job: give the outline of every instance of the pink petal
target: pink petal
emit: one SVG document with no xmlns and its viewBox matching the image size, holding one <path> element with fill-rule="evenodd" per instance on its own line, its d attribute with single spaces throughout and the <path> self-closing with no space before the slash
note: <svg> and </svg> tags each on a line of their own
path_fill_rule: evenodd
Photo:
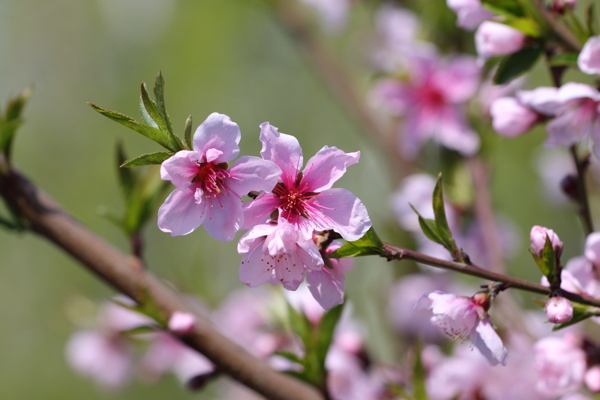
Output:
<svg viewBox="0 0 600 400">
<path fill-rule="evenodd" d="M 548 139 L 546 143 L 549 145 L 560 145 L 569 146 L 581 140 L 584 136 L 592 131 L 594 119 L 596 117 L 595 104 L 592 100 L 581 100 L 581 103 L 574 106 L 563 111 L 549 123 L 547 125 Z"/>
<path fill-rule="evenodd" d="M 585 247 L 585 257 L 595 265 L 600 267 L 600 232 L 595 232 L 588 235 L 586 240 Z"/>
<path fill-rule="evenodd" d="M 600 74 L 600 36 L 593 36 L 588 39 L 580 53 L 577 60 L 579 69 L 583 72 L 587 74 Z"/>
<path fill-rule="evenodd" d="M 197 202 L 195 196 L 197 191 L 202 191 L 199 189 L 190 188 L 183 190 L 177 189 L 170 194 L 158 210 L 158 227 L 164 232 L 170 232 L 172 236 L 176 236 L 189 234 L 201 225 L 204 220 L 205 216 L 203 212 L 204 204 Z"/>
<path fill-rule="evenodd" d="M 318 249 L 312 238 L 305 241 L 299 241 L 297 253 L 304 266 L 308 270 L 320 270 L 324 267 L 324 263 L 321 254 Z"/>
<path fill-rule="evenodd" d="M 352 241 L 360 239 L 368 230 L 372 225 L 366 208 L 362 202 L 353 194 L 348 190 L 340 188 L 333 188 L 322 192 L 312 201 L 322 210 L 317 219 L 312 220 L 315 225 L 315 230 L 327 230 L 332 229 L 340 234 L 345 240 Z"/>
<path fill-rule="evenodd" d="M 312 192 L 319 192 L 331 188 L 334 183 L 343 176 L 348 166 L 358 163 L 360 156 L 360 152 L 346 153 L 334 147 L 324 146 L 317 154 L 308 161 L 303 172 L 303 178 L 300 185 L 303 191 Z"/>
<path fill-rule="evenodd" d="M 257 239 L 268 236 L 277 229 L 277 224 L 261 224 L 253 227 L 240 238 L 237 249 L 239 254 L 245 254 L 251 252 L 258 244 Z M 262 246 L 264 239 L 259 241 Z"/>
<path fill-rule="evenodd" d="M 168 322 L 168 327 L 170 331 L 182 335 L 186 335 L 192 332 L 196 323 L 196 319 L 194 315 L 186 312 L 176 311 L 171 316 Z"/>
<path fill-rule="evenodd" d="M 521 31 L 501 23 L 490 21 L 484 21 L 479 27 L 475 34 L 475 41 L 477 52 L 481 57 L 486 58 L 514 53 L 520 50 L 524 45 L 526 37 Z"/>
<path fill-rule="evenodd" d="M 505 366 L 506 364 L 508 353 L 502 342 L 502 341 L 496 332 L 489 319 L 487 317 L 478 323 L 475 332 L 471 332 L 471 340 L 473 344 L 487 359 L 491 365 L 496 365 L 499 363 Z"/>
<path fill-rule="evenodd" d="M 568 82 L 559 88 L 558 93 L 558 98 L 563 104 L 572 100 L 585 99 L 590 99 L 596 102 L 600 101 L 600 92 L 592 86 L 585 84 L 572 82 Z"/>
<path fill-rule="evenodd" d="M 257 157 L 243 156 L 238 159 L 229 171 L 231 178 L 227 179 L 226 185 L 234 192 L 241 196 L 247 194 L 252 191 L 270 191 L 276 184 L 281 174 L 281 169 L 274 163 Z"/>
<path fill-rule="evenodd" d="M 371 92 L 370 96 L 375 107 L 383 106 L 390 114 L 397 116 L 402 116 L 414 105 L 413 103 L 415 96 L 414 89 L 410 87 L 405 83 L 395 79 L 382 79 L 377 81 Z"/>
<path fill-rule="evenodd" d="M 297 139 L 293 136 L 278 132 L 278 128 L 271 125 L 267 122 L 260 125 L 261 129 L 260 138 L 262 145 L 261 155 L 263 159 L 271 161 L 278 165 L 282 171 L 281 179 L 287 187 L 291 187 L 296 180 L 298 172 L 302 166 L 303 162 L 302 150 Z"/>
<path fill-rule="evenodd" d="M 474 155 L 480 147 L 480 140 L 478 135 L 469 127 L 465 121 L 461 110 L 456 106 L 446 105 L 440 111 L 439 118 L 434 136 L 438 142 L 448 148 L 453 149 L 466 156 Z"/>
<path fill-rule="evenodd" d="M 262 242 L 265 240 L 257 239 L 254 248 L 248 253 L 243 256 L 239 271 L 239 278 L 241 282 L 252 288 L 257 287 L 269 281 L 273 275 L 272 257 L 262 253 Z"/>
<path fill-rule="evenodd" d="M 492 124 L 495 131 L 501 135 L 508 137 L 516 137 L 529 131 L 538 120 L 538 114 L 529 108 L 524 106 L 514 97 L 505 97 L 497 99 L 493 102 L 490 108 L 490 112 L 492 119 Z"/>
<path fill-rule="evenodd" d="M 235 158 L 239 152 L 239 142 L 241 138 L 241 133 L 238 125 L 232 121 L 227 115 L 216 113 L 211 113 L 208 117 L 197 129 L 193 138 L 193 148 L 204 157 L 218 157 L 213 160 L 218 163 L 227 162 Z M 205 158 L 202 162 L 209 162 Z M 219 150 L 221 154 L 217 156 Z"/>
<path fill-rule="evenodd" d="M 450 60 L 447 66 L 439 69 L 432 76 L 433 85 L 444 95 L 445 101 L 452 103 L 462 103 L 473 97 L 477 90 L 480 84 L 481 68 L 478 66 L 475 58 L 470 56 L 457 56 Z"/>
<path fill-rule="evenodd" d="M 558 89 L 553 87 L 539 87 L 535 89 L 527 91 L 518 91 L 516 96 L 520 103 L 531 108 L 542 115 L 550 116 L 554 115 L 557 110 L 561 105 L 561 101 L 558 95 Z"/>
<path fill-rule="evenodd" d="M 479 26 L 484 20 L 489 19 L 495 15 L 482 7 L 480 0 L 447 0 L 447 6 L 457 13 L 457 26 L 467 30 L 473 30 Z"/>
<path fill-rule="evenodd" d="M 241 228 L 243 221 L 242 202 L 240 198 L 232 194 L 223 193 L 215 198 L 205 199 L 207 214 L 204 220 L 204 228 L 212 237 L 223 242 L 229 241 L 234 239 L 236 232 Z"/>
<path fill-rule="evenodd" d="M 243 225 L 241 229 L 249 229 L 256 225 L 265 223 L 269 219 L 272 212 L 276 210 L 279 204 L 279 199 L 271 193 L 261 193 L 256 199 L 246 203 L 243 205 L 244 219 Z"/>
<path fill-rule="evenodd" d="M 179 151 L 161 164 L 161 178 L 164 180 L 169 180 L 179 189 L 185 189 L 190 186 L 195 175 L 197 174 L 199 165 L 195 162 L 201 158 L 198 153 L 193 151 Z"/>
<path fill-rule="evenodd" d="M 315 271 L 309 270 L 307 273 L 307 285 L 314 298 L 316 299 L 323 308 L 327 310 L 335 306 L 344 302 L 344 292 L 345 274 L 340 269 L 336 262 L 333 269 L 326 267 L 319 271 Z"/>
</svg>

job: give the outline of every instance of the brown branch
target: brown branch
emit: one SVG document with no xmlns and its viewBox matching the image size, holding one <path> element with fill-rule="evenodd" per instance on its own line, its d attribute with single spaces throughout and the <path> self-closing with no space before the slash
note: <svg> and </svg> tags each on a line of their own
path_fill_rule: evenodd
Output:
<svg viewBox="0 0 600 400">
<path fill-rule="evenodd" d="M 0 194 L 12 208 L 21 214 L 28 222 L 32 231 L 54 243 L 72 256 L 114 288 L 138 302 L 142 302 L 149 294 L 166 318 L 176 311 L 192 312 L 174 291 L 140 266 L 135 257 L 128 257 L 80 224 L 57 205 L 44 193 L 19 173 L 12 171 L 5 175 L 0 175 Z M 193 333 L 180 338 L 187 345 L 203 354 L 215 364 L 218 369 L 269 399 L 289 400 L 322 399 L 322 395 L 317 390 L 298 380 L 273 370 L 263 361 L 256 358 L 215 330 L 205 318 L 197 316 L 197 323 Z"/>
<path fill-rule="evenodd" d="M 401 260 L 405 259 L 414 261 L 431 266 L 461 273 L 492 281 L 506 283 L 508 287 L 545 295 L 551 295 L 551 289 L 540 284 L 512 277 L 502 274 L 484 269 L 475 265 L 467 264 L 444 260 L 433 257 L 386 243 L 385 248 L 386 254 L 382 256 L 390 260 Z M 571 292 L 560 290 L 560 295 L 572 301 L 579 303 L 597 307 L 600 307 L 600 300 L 594 298 L 582 296 Z"/>
</svg>

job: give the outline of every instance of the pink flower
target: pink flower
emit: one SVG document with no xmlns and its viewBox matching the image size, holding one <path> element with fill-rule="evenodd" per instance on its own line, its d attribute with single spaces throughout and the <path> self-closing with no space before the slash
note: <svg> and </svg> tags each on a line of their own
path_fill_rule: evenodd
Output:
<svg viewBox="0 0 600 400">
<path fill-rule="evenodd" d="M 171 316 L 168 323 L 168 327 L 170 331 L 180 335 L 187 335 L 193 331 L 196 320 L 195 316 L 192 314 L 184 312 L 176 311 Z"/>
<path fill-rule="evenodd" d="M 600 36 L 593 36 L 588 39 L 580 53 L 577 61 L 579 69 L 583 72 L 587 74 L 600 74 Z"/>
<path fill-rule="evenodd" d="M 600 267 L 600 232 L 593 232 L 586 237 L 585 249 L 584 253 L 586 258 L 597 267 Z"/>
<path fill-rule="evenodd" d="M 586 358 L 585 353 L 580 347 L 581 341 L 576 335 L 566 335 L 562 338 L 554 337 L 547 337 L 542 339 L 535 344 L 536 362 L 536 369 L 538 373 L 537 389 L 542 393 L 551 396 L 558 396 L 568 392 L 578 390 L 582 385 L 586 368 Z"/>
<path fill-rule="evenodd" d="M 244 204 L 245 228 L 267 222 L 272 212 L 278 210 L 280 216 L 296 228 L 301 234 L 303 241 L 312 239 L 313 231 L 335 230 L 347 241 L 359 240 L 372 225 L 366 209 L 362 202 L 348 190 L 330 187 L 345 174 L 347 167 L 358 162 L 361 153 L 346 153 L 334 147 L 325 146 L 313 157 L 308 161 L 304 170 L 300 172 L 303 161 L 302 150 L 295 137 L 277 132 L 279 131 L 267 122 L 262 124 L 260 138 L 263 144 L 261 155 L 266 160 L 273 161 L 283 171 L 277 184 L 270 193 L 262 193 L 254 201 Z"/>
<path fill-rule="evenodd" d="M 322 269 L 320 270 L 307 269 L 307 285 L 311 293 L 315 299 L 324 309 L 328 310 L 335 306 L 344 302 L 345 273 L 351 270 L 353 266 L 353 258 L 342 258 L 340 259 L 328 258 Z M 327 248 L 327 253 L 331 253 L 342 245 L 338 243 L 334 243 Z"/>
<path fill-rule="evenodd" d="M 543 250 L 546 242 L 546 238 L 550 238 L 549 239 L 557 256 L 561 255 L 563 248 L 563 243 L 552 229 L 545 228 L 540 226 L 533 226 L 530 233 L 531 247 L 534 252 L 540 256 L 541 256 Z"/>
<path fill-rule="evenodd" d="M 557 324 L 566 322 L 570 321 L 573 317 L 573 307 L 572 303 L 568 300 L 559 296 L 555 296 L 557 297 L 553 297 L 546 303 L 545 308 L 549 322 Z"/>
<path fill-rule="evenodd" d="M 428 52 L 411 56 L 411 65 L 408 72 L 409 80 L 401 80 L 388 78 L 380 80 L 373 89 L 372 97 L 387 108 L 391 114 L 404 117 L 399 138 L 400 151 L 407 157 L 414 158 L 422 144 L 432 137 L 442 145 L 466 155 L 473 155 L 479 148 L 479 137 L 468 125 L 464 117 L 464 112 L 461 106 L 475 94 L 479 84 L 480 70 L 474 58 L 466 56 L 456 57 L 446 62 L 441 62 L 435 53 Z"/>
<path fill-rule="evenodd" d="M 488 21 L 484 21 L 479 27 L 475 34 L 475 39 L 476 49 L 479 56 L 485 59 L 496 56 L 511 54 L 520 50 L 525 44 L 526 35 L 514 28 L 498 22 Z"/>
<path fill-rule="evenodd" d="M 158 226 L 163 231 L 170 232 L 172 236 L 188 234 L 204 223 L 205 230 L 216 239 L 223 241 L 231 241 L 243 222 L 242 201 L 240 197 L 252 191 L 269 190 L 273 188 L 281 171 L 271 162 L 254 157 L 245 156 L 238 159 L 231 169 L 227 169 L 227 163 L 236 157 L 239 152 L 240 131 L 238 125 L 231 121 L 229 117 L 223 114 L 213 113 L 197 128 L 193 140 L 194 151 L 180 151 L 161 165 L 161 176 L 163 180 L 170 180 L 177 188 L 169 196 L 159 210 L 158 217 Z"/>
<path fill-rule="evenodd" d="M 491 106 L 490 111 L 493 120 L 492 124 L 495 131 L 503 136 L 512 137 L 518 136 L 530 130 L 539 119 L 539 115 L 528 107 L 524 106 L 515 97 L 502 97 L 494 101 Z"/>
<path fill-rule="evenodd" d="M 485 20 L 494 16 L 494 14 L 485 9 L 482 5 L 480 0 L 447 0 L 447 6 L 457 14 L 457 26 L 467 30 L 472 30 L 474 29 Z"/>
<path fill-rule="evenodd" d="M 489 305 L 487 294 L 480 293 L 471 298 L 459 296 L 439 291 L 433 291 L 422 295 L 416 305 L 415 309 L 432 309 L 433 315 L 431 322 L 439 327 L 454 340 L 463 340 L 470 337 L 472 343 L 487 359 L 491 365 L 501 364 L 506 366 L 507 351 L 494 328 L 486 310 Z"/>
<path fill-rule="evenodd" d="M 288 290 L 296 290 L 304 278 L 305 269 L 320 270 L 323 266 L 323 260 L 312 238 L 304 239 L 297 227 L 289 223 L 284 217 L 280 216 L 277 223 L 272 223 L 257 225 L 250 229 L 240 240 L 238 244 L 238 251 L 242 256 L 239 273 L 240 280 L 250 287 L 256 287 L 264 283 L 269 282 L 274 285 L 281 284 Z"/>
</svg>

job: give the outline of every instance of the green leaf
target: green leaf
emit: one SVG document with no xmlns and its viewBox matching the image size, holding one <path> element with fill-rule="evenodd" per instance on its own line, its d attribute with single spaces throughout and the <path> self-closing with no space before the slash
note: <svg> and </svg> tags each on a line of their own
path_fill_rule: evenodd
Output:
<svg viewBox="0 0 600 400">
<path fill-rule="evenodd" d="M 525 12 L 523 8 L 517 1 L 513 0 L 482 0 L 482 5 L 487 9 L 495 14 L 506 16 L 514 16 L 521 17 L 525 16 Z"/>
<path fill-rule="evenodd" d="M 117 172 L 118 172 L 119 182 L 125 198 L 127 199 L 130 195 L 134 186 L 136 177 L 133 171 L 120 167 L 127 159 L 122 143 L 119 139 L 116 146 Z"/>
<path fill-rule="evenodd" d="M 170 135 L 165 133 L 158 129 L 149 125 L 139 123 L 130 117 L 124 115 L 117 112 L 103 109 L 92 103 L 87 103 L 96 111 L 110 119 L 123 125 L 145 136 L 171 151 L 175 152 L 179 150 L 179 147 Z"/>
<path fill-rule="evenodd" d="M 141 178 L 136 181 L 136 185 L 131 195 L 126 204 L 126 208 L 124 222 L 125 232 L 128 237 L 140 231 L 146 222 L 156 214 L 156 203 L 161 197 L 162 193 L 170 186 L 170 182 L 161 180 L 158 172 L 153 168 L 149 168 L 147 172 Z"/>
<path fill-rule="evenodd" d="M 140 97 L 140 101 L 139 106 L 142 119 L 146 124 L 159 129 L 165 133 L 169 133 L 164 120 L 157 110 L 157 105 L 149 96 L 145 82 L 141 83 Z"/>
<path fill-rule="evenodd" d="M 173 153 L 161 152 L 154 152 L 152 153 L 148 153 L 126 161 L 121 164 L 121 167 L 135 167 L 149 165 L 155 165 L 160 164 L 171 157 L 172 157 Z"/>
<path fill-rule="evenodd" d="M 504 84 L 521 75 L 532 68 L 542 53 L 542 47 L 526 47 L 515 53 L 504 57 L 500 63 L 493 80 L 495 84 Z"/>
<path fill-rule="evenodd" d="M 438 228 L 435 220 L 430 219 L 426 219 L 418 215 L 419 224 L 424 234 L 431 240 L 437 243 L 446 247 L 446 245 L 444 241 L 438 232 Z"/>
<path fill-rule="evenodd" d="M 185 144 L 187 144 L 188 150 L 192 150 L 193 149 L 192 130 L 192 116 L 190 115 L 187 119 L 185 123 L 185 127 L 184 134 Z"/>
<path fill-rule="evenodd" d="M 597 21 L 596 18 L 595 9 L 596 7 L 594 2 L 591 2 L 588 6 L 586 10 L 585 19 L 586 17 L 586 26 L 588 31 L 592 36 L 597 35 L 598 31 Z"/>
<path fill-rule="evenodd" d="M 437 180 L 435 188 L 434 188 L 432 204 L 438 233 L 448 249 L 452 252 L 457 249 L 456 248 L 446 217 L 443 190 L 442 174 L 440 173 Z"/>
<path fill-rule="evenodd" d="M 345 303 L 343 303 L 334 307 L 328 311 L 326 313 L 323 317 L 319 326 L 319 330 L 316 347 L 317 356 L 319 364 L 323 371 L 325 370 L 325 360 L 333 338 L 333 334 L 343 312 Z"/>
<path fill-rule="evenodd" d="M 24 121 L 22 115 L 24 109 L 32 93 L 32 88 L 27 88 L 18 95 L 8 101 L 4 115 L 0 115 L 0 152 L 3 152 L 7 161 L 10 161 L 12 150 L 12 144 L 17 130 Z"/>
<path fill-rule="evenodd" d="M 567 66 L 576 67 L 577 65 L 578 53 L 562 53 L 552 57 L 549 61 L 549 66 Z"/>
<path fill-rule="evenodd" d="M 373 228 L 371 227 L 362 238 L 352 242 L 348 242 L 337 250 L 327 255 L 329 258 L 341 258 L 374 255 L 380 255 L 385 254 L 384 244 L 378 236 Z"/>
<path fill-rule="evenodd" d="M 501 22 L 506 25 L 514 28 L 522 32 L 528 36 L 535 38 L 540 38 L 543 34 L 542 27 L 535 21 L 533 19 L 527 18 L 510 17 Z"/>
<path fill-rule="evenodd" d="M 573 317 L 570 321 L 563 323 L 555 324 L 552 331 L 556 331 L 582 321 L 593 316 L 597 316 L 600 315 L 600 309 L 593 307 L 586 306 L 578 303 L 573 303 Z"/>
<path fill-rule="evenodd" d="M 302 359 L 295 354 L 290 352 L 284 351 L 276 351 L 274 354 L 278 355 L 287 359 L 295 363 L 302 364 Z"/>
<path fill-rule="evenodd" d="M 173 136 L 173 131 L 170 119 L 166 111 L 165 103 L 164 98 L 164 91 L 165 81 L 160 70 L 155 80 L 155 84 L 153 89 L 156 101 L 157 106 L 157 110 L 161 115 L 164 121 L 166 122 L 167 129 Z"/>
<path fill-rule="evenodd" d="M 133 336 L 141 334 L 154 333 L 157 331 L 157 328 L 149 325 L 142 325 L 144 326 L 139 326 L 131 329 L 125 330 L 120 332 L 121 335 L 128 336 Z"/>
<path fill-rule="evenodd" d="M 571 31 L 581 43 L 585 43 L 591 35 L 581 22 L 579 19 L 571 9 L 570 7 L 564 7 L 564 15 L 563 20 L 565 24 Z"/>
<path fill-rule="evenodd" d="M 2 227 L 10 231 L 18 231 L 22 230 L 18 225 L 11 221 L 0 216 L 0 227 Z"/>
<path fill-rule="evenodd" d="M 133 305 L 128 304 L 117 299 L 111 299 L 112 302 L 125 308 L 139 313 L 147 316 L 153 319 L 163 327 L 167 326 L 167 321 L 162 310 L 158 306 L 148 291 L 144 290 L 141 296 L 140 300 L 137 304 Z"/>
<path fill-rule="evenodd" d="M 291 328 L 293 332 L 299 336 L 303 343 L 306 348 L 310 346 L 311 326 L 310 322 L 303 313 L 298 312 L 297 310 L 288 303 L 287 305 L 288 317 Z"/>
<path fill-rule="evenodd" d="M 548 236 L 546 236 L 546 240 L 541 256 L 530 250 L 530 252 L 543 275 L 546 276 L 551 286 L 555 281 L 558 277 L 556 273 L 556 266 L 557 268 L 555 253 L 551 242 Z"/>
</svg>

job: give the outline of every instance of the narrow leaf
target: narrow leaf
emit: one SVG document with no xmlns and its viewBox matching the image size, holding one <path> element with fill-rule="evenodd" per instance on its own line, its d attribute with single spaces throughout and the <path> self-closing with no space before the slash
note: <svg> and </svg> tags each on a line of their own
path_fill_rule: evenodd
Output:
<svg viewBox="0 0 600 400">
<path fill-rule="evenodd" d="M 425 367 L 424 367 L 421 356 L 422 350 L 422 346 L 419 341 L 415 347 L 415 361 L 413 367 L 413 392 L 415 400 L 428 400 L 425 383 L 426 379 Z"/>
<path fill-rule="evenodd" d="M 140 114 L 144 123 L 155 128 L 161 129 L 161 130 L 166 133 L 164 120 L 162 118 L 158 113 L 155 102 L 150 98 L 146 86 L 144 82 L 142 82 L 141 87 L 141 91 L 139 104 Z M 163 127 L 159 126 L 158 121 L 162 122 Z"/>
<path fill-rule="evenodd" d="M 384 244 L 378 236 L 373 228 L 371 227 L 364 236 L 356 241 L 348 242 L 337 250 L 329 254 L 328 257 L 333 258 L 341 258 L 374 255 L 380 255 L 385 253 Z"/>
<path fill-rule="evenodd" d="M 572 325 L 579 322 L 591 317 L 600 315 L 600 311 L 598 308 L 586 306 L 578 303 L 573 303 L 573 317 L 570 321 L 563 323 L 555 324 L 552 331 L 556 331 Z"/>
<path fill-rule="evenodd" d="M 504 57 L 500 63 L 495 75 L 493 79 L 495 84 L 504 84 L 521 75 L 532 68 L 542 53 L 542 48 L 538 47 L 526 47 L 516 53 Z"/>
<path fill-rule="evenodd" d="M 174 141 L 172 137 L 158 129 L 148 125 L 139 123 L 130 117 L 124 115 L 117 112 L 103 109 L 92 103 L 87 103 L 96 111 L 110 119 L 123 125 L 143 135 L 159 144 L 169 150 L 175 152 L 179 150 L 179 146 Z"/>
<path fill-rule="evenodd" d="M 424 234 L 431 240 L 437 243 L 446 247 L 446 244 L 439 233 L 437 225 L 435 221 L 431 219 L 426 219 L 419 216 L 419 224 Z"/>
<path fill-rule="evenodd" d="M 578 53 L 562 53 L 552 57 L 549 61 L 550 66 L 577 66 Z"/>
<path fill-rule="evenodd" d="M 446 215 L 445 210 L 443 191 L 442 174 L 440 173 L 437 180 L 435 188 L 434 188 L 432 205 L 435 217 L 435 221 L 438 229 L 438 232 L 443 241 L 451 245 L 453 241 L 451 232 L 448 224 Z"/>
<path fill-rule="evenodd" d="M 154 333 L 157 331 L 157 328 L 149 325 L 142 325 L 144 326 L 139 326 L 131 329 L 125 330 L 120 332 L 121 335 L 128 336 L 132 336 L 141 334 Z"/>
<path fill-rule="evenodd" d="M 284 351 L 276 351 L 275 354 L 285 358 L 295 363 L 302 364 L 302 359 L 295 354 L 290 352 Z"/>
<path fill-rule="evenodd" d="M 542 36 L 542 27 L 538 24 L 533 19 L 527 18 L 517 18 L 513 17 L 511 18 L 506 18 L 502 23 L 506 25 L 514 28 L 533 38 L 538 38 Z"/>
<path fill-rule="evenodd" d="M 188 150 L 192 150 L 193 148 L 192 133 L 192 116 L 190 115 L 187 119 L 185 123 L 185 128 L 184 132 L 185 144 L 187 144 Z"/>
<path fill-rule="evenodd" d="M 288 303 L 287 305 L 288 315 L 290 326 L 293 332 L 299 336 L 303 343 L 305 348 L 310 347 L 310 341 L 311 325 L 310 323 L 304 314 L 300 313 L 293 307 Z"/>
<path fill-rule="evenodd" d="M 482 0 L 482 5 L 486 8 L 498 15 L 511 16 L 516 16 L 521 17 L 525 16 L 525 12 L 523 8 L 517 1 L 513 0 Z"/>
<path fill-rule="evenodd" d="M 323 371 L 325 368 L 325 360 L 332 341 L 335 329 L 344 309 L 344 303 L 336 306 L 329 310 L 323 317 L 319 326 L 319 332 L 317 340 L 316 350 L 319 364 Z"/>
<path fill-rule="evenodd" d="M 173 135 L 174 135 L 170 120 L 166 111 L 165 103 L 164 98 L 164 88 L 165 84 L 163 76 L 160 70 L 155 81 L 154 89 L 153 89 L 156 101 L 158 111 L 162 116 L 166 124 L 168 131 Z"/>
<path fill-rule="evenodd" d="M 132 170 L 125 169 L 120 167 L 126 160 L 127 158 L 121 141 L 119 139 L 116 146 L 117 172 L 118 172 L 119 182 L 125 198 L 129 198 L 130 195 L 135 183 L 135 175 Z"/>
<path fill-rule="evenodd" d="M 135 167 L 149 165 L 153 165 L 160 164 L 169 158 L 173 155 L 172 153 L 162 152 L 154 152 L 152 153 L 148 153 L 126 161 L 122 163 L 121 167 Z"/>
</svg>

